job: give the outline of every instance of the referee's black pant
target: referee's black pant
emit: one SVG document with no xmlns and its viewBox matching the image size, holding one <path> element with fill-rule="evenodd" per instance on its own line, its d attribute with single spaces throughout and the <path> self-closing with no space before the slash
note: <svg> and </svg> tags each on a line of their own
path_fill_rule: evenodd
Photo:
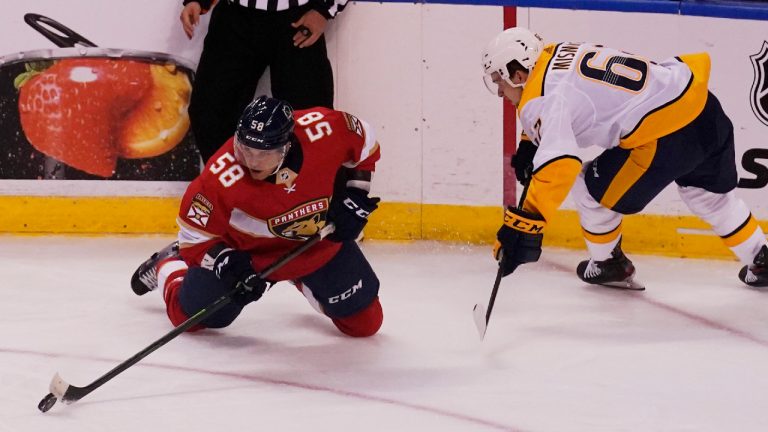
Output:
<svg viewBox="0 0 768 432">
<path fill-rule="evenodd" d="M 333 107 L 333 79 L 331 66 L 328 59 L 324 35 L 311 47 L 301 48 L 293 46 L 293 36 L 297 30 L 290 26 L 310 9 L 309 5 L 283 11 L 271 12 L 247 8 L 222 1 L 213 9 L 208 31 L 194 81 L 189 110 L 192 130 L 204 163 L 234 134 L 237 122 L 242 111 L 253 98 L 259 80 L 266 68 L 270 67 L 272 96 L 287 101 L 297 110 L 317 106 Z"/>
</svg>

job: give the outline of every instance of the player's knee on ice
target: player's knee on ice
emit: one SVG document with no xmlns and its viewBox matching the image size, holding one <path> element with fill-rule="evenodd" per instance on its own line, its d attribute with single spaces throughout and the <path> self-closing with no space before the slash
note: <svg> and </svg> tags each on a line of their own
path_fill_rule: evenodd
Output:
<svg viewBox="0 0 768 432">
<path fill-rule="evenodd" d="M 368 337 L 377 333 L 383 322 L 383 312 L 378 297 L 363 310 L 351 316 L 343 318 L 332 318 L 333 323 L 340 331 L 349 336 L 356 337 Z"/>
<path fill-rule="evenodd" d="M 309 293 L 318 304 L 320 310 L 329 317 L 340 331 L 354 337 L 366 337 L 375 334 L 383 323 L 383 313 L 378 298 L 379 280 L 355 241 L 344 243 L 339 251 L 326 265 L 301 279 L 302 284 L 308 289 Z M 178 325 L 231 290 L 230 286 L 218 279 L 213 272 L 199 267 L 194 267 L 189 269 L 181 286 L 168 300 L 168 314 L 174 325 Z M 230 303 L 210 317 L 200 323 L 203 328 L 222 328 L 231 324 L 242 311 L 243 307 Z"/>
<path fill-rule="evenodd" d="M 230 291 L 232 287 L 218 279 L 213 272 L 199 267 L 194 267 L 189 269 L 182 285 L 177 294 L 177 299 L 186 317 L 190 317 L 222 296 Z M 201 322 L 202 326 L 209 328 L 222 328 L 231 324 L 241 312 L 243 307 L 230 303 L 205 320 Z"/>
<path fill-rule="evenodd" d="M 314 298 L 320 305 L 324 314 L 331 318 L 339 329 L 346 334 L 360 337 L 369 336 L 377 332 L 384 318 L 378 300 L 379 280 L 359 247 L 354 241 L 344 243 L 339 251 L 329 262 L 319 269 L 301 279 L 302 284 L 311 291 Z"/>
</svg>

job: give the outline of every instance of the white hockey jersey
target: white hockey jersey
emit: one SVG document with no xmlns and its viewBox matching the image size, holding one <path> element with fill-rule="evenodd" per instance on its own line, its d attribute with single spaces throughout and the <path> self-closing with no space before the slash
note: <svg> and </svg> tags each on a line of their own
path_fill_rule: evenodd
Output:
<svg viewBox="0 0 768 432">
<path fill-rule="evenodd" d="M 607 149 L 618 146 L 629 149 L 652 142 L 687 125 L 701 113 L 707 98 L 710 63 L 708 54 L 697 54 L 672 58 L 659 63 L 614 49 L 592 44 L 563 43 L 546 46 L 528 78 L 517 109 L 524 133 L 539 146 L 534 161 L 534 174 L 522 207 L 527 211 L 544 216 L 545 220 L 549 219 L 565 198 L 581 168 L 581 161 L 576 157 L 578 149 L 596 145 Z"/>
</svg>

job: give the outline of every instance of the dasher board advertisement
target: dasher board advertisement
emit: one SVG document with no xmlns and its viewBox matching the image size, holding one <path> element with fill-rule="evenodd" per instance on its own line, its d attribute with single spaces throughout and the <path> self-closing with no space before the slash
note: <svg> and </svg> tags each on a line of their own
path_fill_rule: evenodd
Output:
<svg viewBox="0 0 768 432">
<path fill-rule="evenodd" d="M 114 32 L 110 32 L 110 20 L 119 24 L 122 10 L 116 8 L 95 20 L 81 22 L 78 28 L 71 27 L 56 16 L 22 11 L 22 2 L 16 1 L 8 13 L 16 13 L 12 32 L 21 47 L 33 47 L 12 52 L 7 40 L 2 45 L 0 53 L 0 179 L 90 180 L 94 179 L 172 181 L 190 181 L 200 172 L 200 159 L 190 129 L 188 110 L 195 66 L 189 59 L 164 51 L 169 45 L 160 42 L 154 50 L 131 49 L 130 33 L 123 38 L 127 41 L 118 47 L 98 45 L 100 39 L 115 40 Z M 44 12 L 49 3 L 53 12 L 61 8 L 51 2 L 33 1 L 36 12 Z M 168 16 L 167 27 L 177 27 L 174 17 Z"/>
</svg>

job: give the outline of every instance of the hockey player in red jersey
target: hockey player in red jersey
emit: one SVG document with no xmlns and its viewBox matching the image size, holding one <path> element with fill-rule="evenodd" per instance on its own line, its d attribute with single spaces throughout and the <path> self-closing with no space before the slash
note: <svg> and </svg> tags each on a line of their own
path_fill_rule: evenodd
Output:
<svg viewBox="0 0 768 432">
<path fill-rule="evenodd" d="M 750 286 L 768 286 L 768 246 L 765 235 L 744 202 L 735 195 L 737 176 L 734 154 L 733 125 L 708 87 L 710 60 L 707 54 L 684 55 L 658 62 L 604 46 L 586 43 L 561 43 L 544 46 L 541 38 L 527 29 L 518 27 L 505 30 L 488 45 L 482 60 L 486 83 L 492 92 L 511 101 L 516 106 L 524 134 L 531 139 L 514 163 L 519 178 L 528 182 L 520 208 L 508 208 L 497 236 L 496 255 L 503 254 L 502 267 L 505 276 L 521 264 L 538 260 L 545 226 L 570 191 L 578 208 L 584 238 L 591 257 L 577 266 L 577 276 L 586 282 L 642 290 L 633 280 L 636 268 L 621 250 L 622 215 L 639 212 L 668 185 L 675 181 L 680 196 L 692 212 L 710 224 L 714 231 L 744 264 L 738 278 Z M 601 146 L 604 152 L 584 165 L 577 156 L 579 148 Z"/>
<path fill-rule="evenodd" d="M 178 242 L 155 254 L 138 268 L 132 279 L 132 289 L 140 295 L 159 287 L 163 293 L 169 318 L 174 325 L 178 325 L 240 283 L 243 288 L 236 293 L 232 302 L 193 329 L 226 327 L 234 320 L 248 303 L 258 300 L 272 282 L 293 281 L 317 311 L 329 317 L 339 330 L 350 336 L 361 337 L 374 335 L 382 325 L 383 316 L 378 297 L 379 280 L 355 241 L 366 224 L 368 215 L 377 208 L 378 198 L 369 197 L 371 178 L 380 153 L 372 128 L 365 122 L 350 114 L 321 107 L 296 111 L 283 101 L 261 96 L 248 105 L 240 118 L 235 135 L 218 150 L 184 194 L 177 221 L 180 227 Z M 267 282 L 254 275 L 316 234 L 328 223 L 335 224 L 333 233 L 270 275 Z M 334 192 L 334 182 L 340 169 L 347 183 Z"/>
</svg>

